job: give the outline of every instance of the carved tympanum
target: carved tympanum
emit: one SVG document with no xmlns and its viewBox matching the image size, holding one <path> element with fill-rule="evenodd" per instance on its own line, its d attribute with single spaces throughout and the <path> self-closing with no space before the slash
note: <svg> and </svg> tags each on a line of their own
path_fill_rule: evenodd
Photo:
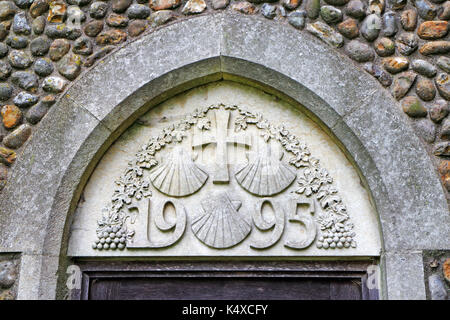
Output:
<svg viewBox="0 0 450 320">
<path fill-rule="evenodd" d="M 220 249 L 230 248 L 242 242 L 253 232 L 264 234 L 264 238 L 251 236 L 248 245 L 255 250 L 267 249 L 279 242 L 287 228 L 299 231 L 283 238 L 284 247 L 295 249 L 305 249 L 315 241 L 318 249 L 356 247 L 355 234 L 346 209 L 329 173 L 319 165 L 319 160 L 312 157 L 306 145 L 282 126 L 274 126 L 260 114 L 254 113 L 237 106 L 213 105 L 196 111 L 168 127 L 142 147 L 119 179 L 110 204 L 104 211 L 103 216 L 98 222 L 97 239 L 93 245 L 93 249 L 153 249 L 171 246 L 182 240 L 188 225 L 197 239 L 209 247 Z M 214 166 L 204 166 L 193 159 L 205 146 L 213 146 L 214 154 Z M 230 166 L 228 146 L 237 146 L 239 151 L 247 154 L 248 161 Z M 197 200 L 187 203 L 184 199 L 196 196 L 209 183 L 210 189 Z M 263 207 L 270 207 L 273 214 L 272 220 L 262 215 Z M 166 217 L 167 206 L 174 207 L 175 215 L 171 220 Z M 161 195 L 152 200 L 151 184 Z M 244 192 L 247 196 L 245 204 L 239 196 L 239 192 Z M 154 232 L 161 232 L 163 238 L 154 237 Z M 260 139 L 263 143 L 263 148 L 255 143 Z M 231 179 L 235 179 L 235 187 L 231 186 Z M 287 154 L 289 158 L 285 161 L 282 154 Z M 149 232 L 151 222 L 155 227 Z M 207 182 L 210 174 L 213 181 Z M 251 126 L 258 130 L 248 130 Z"/>
</svg>

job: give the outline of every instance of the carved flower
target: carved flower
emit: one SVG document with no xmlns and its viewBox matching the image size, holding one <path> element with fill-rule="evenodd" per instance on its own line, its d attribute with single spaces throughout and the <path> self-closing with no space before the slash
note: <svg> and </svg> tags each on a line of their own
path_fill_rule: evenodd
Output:
<svg viewBox="0 0 450 320">
<path fill-rule="evenodd" d="M 210 130 L 211 128 L 211 122 L 207 117 L 199 119 L 199 120 L 197 124 L 197 128 L 201 130 Z"/>
<path fill-rule="evenodd" d="M 246 116 L 237 116 L 235 120 L 235 132 L 239 132 L 240 130 L 244 130 L 248 128 L 247 120 Z"/>
<path fill-rule="evenodd" d="M 336 195 L 337 191 L 338 190 L 333 187 L 329 185 L 328 185 L 324 187 L 321 187 L 317 195 L 317 197 L 320 201 L 322 208 L 330 207 L 334 205 L 335 203 L 339 203 L 342 199 L 340 197 Z"/>
<path fill-rule="evenodd" d="M 146 168 L 148 169 L 158 164 L 158 163 L 154 156 L 150 154 L 149 150 L 143 149 L 136 154 L 136 164 L 142 168 Z"/>
<path fill-rule="evenodd" d="M 132 194 L 130 194 L 130 190 L 128 189 L 126 185 L 119 185 L 114 192 L 114 193 L 112 197 L 113 206 L 115 210 L 118 210 L 122 208 L 124 204 L 128 205 L 131 204 L 131 198 Z"/>
<path fill-rule="evenodd" d="M 184 131 L 176 129 L 171 132 L 171 136 L 176 140 L 174 141 L 181 142 L 182 142 L 184 136 L 185 138 L 186 134 Z"/>
<path fill-rule="evenodd" d="M 275 138 L 277 131 L 275 127 L 271 125 L 269 125 L 267 129 L 263 131 L 263 133 L 261 135 L 263 138 L 265 142 L 267 142 L 271 139 Z"/>
<path fill-rule="evenodd" d="M 132 183 L 133 187 L 134 195 L 137 200 L 140 200 L 144 197 L 148 197 L 152 195 L 151 189 L 150 191 L 149 188 L 149 184 L 146 180 L 145 182 L 141 180 L 137 180 Z"/>
<path fill-rule="evenodd" d="M 315 193 L 319 190 L 320 186 L 319 180 L 317 178 L 309 169 L 305 169 L 303 177 L 299 178 L 297 182 L 298 183 L 300 187 L 296 190 L 295 191 L 296 193 L 301 194 L 305 193 L 305 195 L 309 197 L 310 196 L 314 193 Z"/>
<path fill-rule="evenodd" d="M 130 161 L 126 170 L 125 174 L 128 179 L 131 179 L 142 176 L 143 174 L 143 170 L 141 166 L 135 162 L 134 161 Z"/>
<path fill-rule="evenodd" d="M 320 213 L 317 219 L 317 221 L 319 224 L 321 230 L 324 230 L 332 227 L 334 224 L 335 223 L 333 214 L 328 211 L 326 211 Z"/>
</svg>

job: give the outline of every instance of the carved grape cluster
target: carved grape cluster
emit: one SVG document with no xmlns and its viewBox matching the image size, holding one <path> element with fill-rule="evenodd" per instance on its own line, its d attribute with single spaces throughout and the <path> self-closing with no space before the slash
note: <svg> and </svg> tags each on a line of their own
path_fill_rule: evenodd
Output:
<svg viewBox="0 0 450 320">
<path fill-rule="evenodd" d="M 108 226 L 101 231 L 97 233 L 98 239 L 93 242 L 92 248 L 100 250 L 104 249 L 106 250 L 110 249 L 114 250 L 117 249 L 121 250 L 125 249 L 126 245 L 127 237 L 127 232 L 119 226 Z"/>
</svg>

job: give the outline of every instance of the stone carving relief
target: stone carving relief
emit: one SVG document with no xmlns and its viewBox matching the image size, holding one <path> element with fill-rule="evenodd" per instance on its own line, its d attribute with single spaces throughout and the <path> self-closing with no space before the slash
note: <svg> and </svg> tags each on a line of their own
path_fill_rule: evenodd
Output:
<svg viewBox="0 0 450 320">
<path fill-rule="evenodd" d="M 97 227 L 97 238 L 91 247 L 95 250 L 154 249 L 177 245 L 189 227 L 198 240 L 208 247 L 219 249 L 231 248 L 237 245 L 246 245 L 255 250 L 264 250 L 280 242 L 283 234 L 290 230 L 290 236 L 283 239 L 283 246 L 292 249 L 305 249 L 314 243 L 318 249 L 357 247 L 352 222 L 329 173 L 319 165 L 319 160 L 313 157 L 305 143 L 282 126 L 272 124 L 259 113 L 254 113 L 238 106 L 218 104 L 199 109 L 166 128 L 157 136 L 150 139 L 137 153 L 124 172 L 116 181 L 116 187 L 110 203 L 104 210 Z M 230 166 L 229 146 L 234 146 L 247 155 L 247 161 Z M 214 150 L 213 165 L 206 166 L 197 159 L 198 155 L 207 145 Z M 211 191 L 187 205 L 185 199 L 195 196 L 206 184 L 212 184 Z M 262 212 L 268 208 L 273 214 L 273 219 L 267 219 Z M 162 194 L 158 199 L 152 200 L 153 191 Z M 236 188 L 243 188 L 239 191 L 231 187 L 232 178 L 236 181 Z M 254 236 L 255 232 L 264 233 L 264 238 Z M 243 192 L 251 197 L 243 199 L 239 192 Z M 255 131 L 247 130 L 253 126 Z"/>
</svg>

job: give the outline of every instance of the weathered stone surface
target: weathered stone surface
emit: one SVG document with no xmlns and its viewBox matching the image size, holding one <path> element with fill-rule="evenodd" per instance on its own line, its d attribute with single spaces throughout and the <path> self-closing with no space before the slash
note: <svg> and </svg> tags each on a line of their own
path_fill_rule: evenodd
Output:
<svg viewBox="0 0 450 320">
<path fill-rule="evenodd" d="M 180 0 L 150 0 L 150 8 L 154 10 L 159 10 L 172 9 L 177 7 L 180 6 L 180 5 L 182 1 Z"/>
<path fill-rule="evenodd" d="M 443 282 L 438 274 L 434 274 L 428 277 L 428 285 L 430 292 L 431 296 L 431 300 L 447 300 L 447 291 Z"/>
<path fill-rule="evenodd" d="M 389 8 L 390 8 L 394 10 L 399 10 L 403 9 L 406 5 L 407 4 L 407 0 L 388 0 Z"/>
<path fill-rule="evenodd" d="M 21 88 L 26 90 L 28 91 L 35 92 L 38 86 L 38 77 L 34 74 L 30 72 L 26 71 L 17 71 L 12 74 L 11 77 L 12 82 Z"/>
<path fill-rule="evenodd" d="M 33 20 L 32 25 L 32 29 L 34 34 L 39 35 L 43 33 L 45 28 L 46 23 L 46 19 L 44 16 L 40 16 Z"/>
<path fill-rule="evenodd" d="M 4 105 L 1 109 L 1 111 L 2 121 L 5 128 L 10 129 L 15 127 L 20 124 L 20 123 L 22 119 L 22 113 L 20 109 L 17 106 L 13 105 Z"/>
<path fill-rule="evenodd" d="M 17 273 L 15 269 L 16 269 L 13 261 L 2 261 L 4 262 L 0 262 L 0 288 L 5 289 L 7 289 L 13 286 L 17 278 Z"/>
<path fill-rule="evenodd" d="M 116 13 L 121 13 L 125 12 L 132 3 L 132 0 L 113 0 L 112 3 L 112 11 Z"/>
<path fill-rule="evenodd" d="M 40 102 L 38 102 L 38 103 L 30 108 L 26 114 L 25 117 L 28 122 L 32 124 L 36 124 L 45 116 L 49 109 L 49 106 L 44 103 Z"/>
<path fill-rule="evenodd" d="M 297 10 L 290 13 L 289 12 L 288 18 L 288 22 L 293 26 L 298 29 L 303 29 L 305 25 L 306 21 L 307 14 L 306 11 L 301 10 Z"/>
<path fill-rule="evenodd" d="M 146 30 L 147 26 L 147 25 L 146 21 L 142 20 L 133 20 L 129 25 L 128 29 L 128 33 L 131 37 L 135 37 L 139 35 Z"/>
<path fill-rule="evenodd" d="M 442 7 L 439 13 L 439 19 L 444 20 L 450 20 L 450 2 L 448 1 L 446 1 L 442 6 Z"/>
<path fill-rule="evenodd" d="M 35 18 L 42 15 L 43 14 L 49 9 L 49 5 L 47 0 L 34 0 L 30 8 L 30 15 L 34 18 Z"/>
<path fill-rule="evenodd" d="M 369 0 L 368 11 L 368 13 L 372 14 L 376 14 L 380 16 L 381 16 L 384 11 L 385 5 L 385 0 Z"/>
<path fill-rule="evenodd" d="M 20 92 L 13 100 L 14 104 L 21 108 L 27 108 L 35 104 L 36 104 L 39 99 L 39 97 L 26 92 Z"/>
<path fill-rule="evenodd" d="M 408 10 L 403 11 L 400 16 L 400 21 L 404 30 L 408 31 L 412 31 L 416 28 L 417 22 L 417 14 L 416 10 L 412 9 L 408 9 Z"/>
<path fill-rule="evenodd" d="M 10 75 L 12 71 L 12 67 L 6 62 L 2 61 L 0 61 L 0 80 L 6 80 Z"/>
<path fill-rule="evenodd" d="M 414 121 L 413 122 L 413 126 L 417 135 L 421 138 L 426 142 L 428 143 L 432 143 L 435 141 L 436 137 L 436 125 L 432 122 L 427 119 L 418 119 Z"/>
<path fill-rule="evenodd" d="M 412 33 L 403 33 L 397 38 L 396 42 L 396 46 L 399 52 L 403 55 L 409 55 L 416 51 L 418 47 L 418 38 Z"/>
<path fill-rule="evenodd" d="M 86 14 L 77 6 L 69 6 L 67 10 L 67 17 L 68 15 L 67 21 L 73 23 L 81 23 L 85 21 L 86 19 Z"/>
<path fill-rule="evenodd" d="M 31 135 L 32 131 L 31 126 L 27 124 L 22 124 L 13 131 L 6 136 L 3 140 L 3 144 L 7 147 L 12 149 L 16 149 L 21 147 Z"/>
<path fill-rule="evenodd" d="M 12 2 L 8 1 L 1 1 L 0 4 L 0 20 L 6 20 L 12 17 L 16 12 L 16 8 Z"/>
<path fill-rule="evenodd" d="M 447 117 L 442 123 L 441 133 L 441 138 L 448 139 L 450 138 L 450 118 Z"/>
<path fill-rule="evenodd" d="M 115 29 L 109 29 L 111 30 L 104 31 L 99 34 L 96 38 L 96 40 L 97 44 L 102 45 L 113 45 L 118 44 L 125 41 L 127 39 L 127 35 L 124 31 Z M 131 28 L 131 23 L 130 26 Z"/>
<path fill-rule="evenodd" d="M 177 17 L 175 13 L 173 11 L 169 10 L 161 10 L 155 12 L 151 14 L 150 19 L 150 25 L 154 27 L 162 25 L 168 22 L 173 20 Z"/>
<path fill-rule="evenodd" d="M 356 38 L 359 34 L 359 32 L 358 25 L 356 20 L 351 18 L 348 18 L 342 22 L 337 25 L 337 28 L 339 32 L 347 38 L 350 39 Z"/>
<path fill-rule="evenodd" d="M 98 1 L 91 3 L 91 5 L 89 11 L 91 17 L 95 19 L 102 19 L 106 15 L 108 8 L 108 4 L 104 2 Z"/>
<path fill-rule="evenodd" d="M 93 46 L 91 41 L 87 38 L 83 37 L 78 39 L 74 42 L 72 51 L 77 54 L 85 55 L 89 55 L 92 54 L 93 50 Z"/>
<path fill-rule="evenodd" d="M 384 70 L 384 69 L 377 65 L 372 63 L 367 63 L 362 67 L 369 73 L 375 77 L 383 86 L 387 87 L 391 85 L 393 80 L 391 75 Z"/>
<path fill-rule="evenodd" d="M 8 60 L 11 65 L 16 68 L 21 69 L 25 69 L 29 67 L 33 63 L 33 59 L 28 53 L 21 51 L 15 50 L 11 50 L 8 56 Z"/>
<path fill-rule="evenodd" d="M 14 17 L 12 27 L 14 33 L 19 34 L 29 35 L 31 32 L 31 27 L 28 22 L 25 12 L 18 12 Z"/>
<path fill-rule="evenodd" d="M 395 53 L 395 43 L 391 39 L 384 37 L 381 38 L 376 40 L 374 44 L 374 48 L 377 54 L 381 57 L 386 57 L 391 55 Z"/>
<path fill-rule="evenodd" d="M 366 15 L 366 3 L 359 0 L 351 0 L 347 5 L 345 9 L 345 12 L 350 16 L 357 19 L 361 19 L 365 17 Z"/>
<path fill-rule="evenodd" d="M 54 39 L 64 38 L 72 40 L 74 40 L 81 36 L 82 32 L 81 29 L 78 28 L 74 26 L 67 26 L 66 24 L 60 23 L 62 24 L 51 24 L 46 27 L 45 32 L 45 33 L 49 38 Z"/>
<path fill-rule="evenodd" d="M 28 38 L 27 37 L 12 35 L 10 35 L 6 40 L 7 46 L 8 44 L 11 48 L 18 49 L 22 49 L 27 47 L 29 42 Z"/>
<path fill-rule="evenodd" d="M 289 10 L 293 10 L 297 8 L 302 2 L 302 0 L 281 0 L 281 2 L 282 6 Z"/>
<path fill-rule="evenodd" d="M 345 49 L 346 53 L 354 60 L 358 62 L 364 62 L 371 61 L 374 59 L 375 55 L 371 46 L 358 40 L 353 40 L 346 44 Z"/>
<path fill-rule="evenodd" d="M 436 67 L 432 64 L 425 60 L 419 59 L 417 59 L 413 61 L 411 65 L 413 70 L 420 74 L 430 78 L 434 77 L 436 75 L 437 71 Z"/>
<path fill-rule="evenodd" d="M 419 97 L 423 100 L 425 101 L 429 101 L 433 100 L 436 95 L 436 89 L 435 89 L 433 81 L 429 79 L 421 77 L 419 77 L 419 78 L 416 82 L 416 92 Z"/>
<path fill-rule="evenodd" d="M 9 99 L 12 95 L 13 91 L 13 89 L 11 85 L 7 83 L 0 83 L 0 101 L 5 101 Z"/>
<path fill-rule="evenodd" d="M 325 0 L 325 2 L 331 5 L 338 6 L 342 6 L 348 3 L 350 1 L 348 0 Z"/>
<path fill-rule="evenodd" d="M 51 60 L 56 61 L 60 60 L 61 58 L 69 52 L 71 46 L 69 41 L 65 39 L 55 39 L 50 46 L 49 51 L 49 56 Z"/>
<path fill-rule="evenodd" d="M 255 6 L 247 1 L 240 1 L 242 2 L 233 3 L 231 7 L 232 9 L 240 12 L 246 14 L 255 14 L 258 10 Z"/>
<path fill-rule="evenodd" d="M 54 68 L 52 63 L 50 59 L 46 58 L 40 58 L 42 59 L 37 59 L 34 65 L 34 69 L 35 73 L 42 77 L 48 76 L 49 75 L 53 72 Z"/>
<path fill-rule="evenodd" d="M 31 41 L 30 46 L 30 50 L 34 56 L 43 56 L 49 51 L 50 47 L 50 41 L 44 37 L 38 37 Z"/>
<path fill-rule="evenodd" d="M 322 6 L 320 10 L 320 14 L 323 20 L 329 24 L 335 24 L 342 21 L 343 16 L 342 11 L 332 6 L 327 5 L 323 6 Z"/>
<path fill-rule="evenodd" d="M 54 1 L 50 1 L 49 4 L 49 12 L 47 18 L 48 21 L 52 23 L 62 23 L 66 14 L 66 4 L 64 1 L 60 0 L 56 0 Z"/>
<path fill-rule="evenodd" d="M 439 57 L 436 64 L 437 64 L 439 68 L 440 68 L 444 71 L 448 73 L 450 73 L 450 57 L 444 56 L 440 56 L 442 57 Z"/>
<path fill-rule="evenodd" d="M 0 43 L 0 57 L 2 58 L 6 56 L 8 54 L 9 50 L 8 46 L 3 43 Z"/>
<path fill-rule="evenodd" d="M 320 0 L 306 0 L 305 7 L 305 9 L 309 18 L 314 19 L 318 17 L 320 12 Z"/>
<path fill-rule="evenodd" d="M 67 84 L 67 81 L 59 77 L 55 76 L 51 76 L 46 78 L 45 78 L 42 85 L 43 90 L 47 92 L 54 93 L 58 93 L 62 92 L 65 88 Z"/>
<path fill-rule="evenodd" d="M 417 33 L 422 39 L 431 40 L 435 40 L 443 37 L 447 34 L 449 29 L 449 25 L 447 21 L 426 21 L 421 24 L 418 29 Z"/>
<path fill-rule="evenodd" d="M 93 20 L 85 25 L 84 27 L 84 31 L 87 36 L 94 37 L 98 35 L 103 29 L 103 21 L 99 20 Z"/>
<path fill-rule="evenodd" d="M 449 282 L 450 284 L 450 258 L 447 258 L 443 264 L 442 270 L 443 272 L 444 277 L 448 284 Z"/>
<path fill-rule="evenodd" d="M 16 153 L 12 150 L 7 148 L 1 147 L 0 148 L 0 163 L 2 163 L 8 166 L 9 166 L 14 163 L 14 162 L 16 159 Z"/>
<path fill-rule="evenodd" d="M 323 41 L 327 43 L 332 46 L 337 48 L 342 46 L 344 42 L 344 40 L 341 34 L 335 31 L 334 29 L 322 22 L 319 21 L 311 24 L 307 24 L 306 29 L 309 32 Z"/>
<path fill-rule="evenodd" d="M 230 0 L 212 0 L 211 3 L 214 10 L 222 9 L 226 8 L 229 4 Z"/>
<path fill-rule="evenodd" d="M 374 41 L 378 36 L 380 32 L 381 26 L 381 21 L 380 17 L 376 14 L 371 14 L 365 18 L 361 26 L 361 27 L 360 31 L 362 36 L 368 41 Z"/>
<path fill-rule="evenodd" d="M 399 100 L 405 96 L 408 92 L 415 80 L 417 75 L 413 72 L 409 71 L 403 73 L 396 76 L 394 80 L 393 85 L 391 89 L 393 96 L 398 100 Z"/>
<path fill-rule="evenodd" d="M 0 23 L 0 41 L 3 41 L 6 37 L 8 35 L 9 31 L 4 25 Z"/>
<path fill-rule="evenodd" d="M 130 20 L 126 17 L 116 14 L 113 13 L 109 15 L 106 20 L 106 24 L 111 27 L 122 28 L 127 26 L 129 21 Z"/>
<path fill-rule="evenodd" d="M 436 54 L 444 54 L 450 52 L 450 41 L 433 41 L 431 42 L 425 43 L 419 50 L 421 54 L 425 55 Z"/>
<path fill-rule="evenodd" d="M 450 108 L 447 101 L 441 99 L 439 100 L 438 100 L 431 106 L 429 110 L 430 118 L 433 122 L 438 123 L 439 123 L 449 114 Z"/>
<path fill-rule="evenodd" d="M 203 0 L 188 0 L 182 10 L 182 13 L 187 15 L 190 14 L 195 14 L 203 12 L 206 8 L 206 2 Z M 264 15 L 264 11 L 262 10 L 264 16 L 270 15 L 271 14 L 266 11 L 270 11 L 269 8 L 265 7 L 265 11 L 267 15 Z M 275 9 L 276 11 L 276 6 Z"/>
<path fill-rule="evenodd" d="M 58 63 L 58 72 L 65 77 L 70 80 L 74 80 L 80 73 L 81 71 L 81 63 L 82 65 L 81 57 L 75 54 L 68 54 L 62 58 Z"/>
<path fill-rule="evenodd" d="M 409 62 L 407 58 L 401 57 L 389 57 L 383 59 L 383 65 L 386 70 L 391 73 L 394 74 L 398 73 L 409 68 Z"/>
<path fill-rule="evenodd" d="M 445 157 L 450 156 L 450 142 L 446 141 L 447 142 L 441 142 L 436 144 L 433 150 L 433 154 L 437 156 L 441 156 Z"/>
<path fill-rule="evenodd" d="M 444 73 L 439 73 L 435 79 L 436 86 L 441 96 L 442 97 L 447 100 L 450 100 L 450 78 L 448 74 Z"/>
<path fill-rule="evenodd" d="M 127 10 L 127 14 L 128 18 L 133 19 L 146 19 L 150 14 L 150 10 L 147 6 L 140 4 L 132 4 Z"/>
<path fill-rule="evenodd" d="M 426 0 L 414 0 L 414 4 L 417 9 L 418 13 L 418 14 L 422 19 L 427 20 L 433 20 L 437 13 L 437 8 Z"/>
<path fill-rule="evenodd" d="M 425 117 L 427 114 L 427 109 L 423 106 L 421 102 L 417 97 L 413 96 L 406 96 L 402 101 L 402 108 L 403 110 L 408 116 L 416 118 L 419 117 Z"/>
<path fill-rule="evenodd" d="M 100 59 L 110 52 L 114 49 L 114 46 L 105 46 L 98 51 L 93 54 L 87 58 L 84 64 L 87 68 L 88 67 L 92 66 L 95 62 L 96 60 Z M 141 20 L 137 20 L 134 22 L 144 22 Z"/>
<path fill-rule="evenodd" d="M 0 191 L 5 187 L 7 180 L 8 172 L 7 168 L 4 164 L 0 163 Z"/>
<path fill-rule="evenodd" d="M 382 35 L 387 36 L 394 36 L 397 32 L 398 31 L 396 13 L 392 11 L 389 11 L 384 14 L 382 19 L 383 25 L 382 31 Z"/>
</svg>

